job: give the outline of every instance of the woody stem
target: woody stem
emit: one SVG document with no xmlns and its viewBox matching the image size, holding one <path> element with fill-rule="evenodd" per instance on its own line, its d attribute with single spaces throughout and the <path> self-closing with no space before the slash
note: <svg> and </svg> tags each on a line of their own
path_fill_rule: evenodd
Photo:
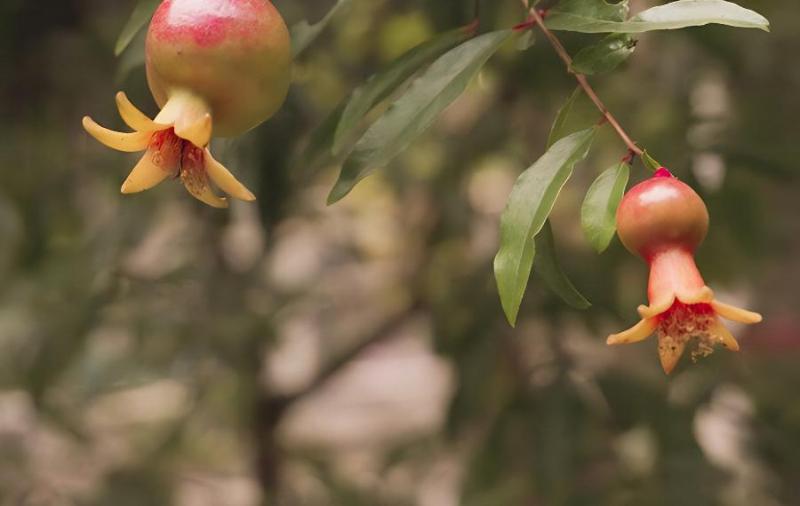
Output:
<svg viewBox="0 0 800 506">
<path fill-rule="evenodd" d="M 641 157 L 644 153 L 642 149 L 638 147 L 599 97 L 588 81 L 585 75 L 574 71 L 572 67 L 573 60 L 558 38 L 545 26 L 542 14 L 534 6 L 529 9 L 531 19 L 541 30 L 553 47 L 555 51 L 567 67 L 568 72 L 572 74 L 586 94 L 592 101 L 601 113 L 606 121 L 611 125 L 621 139 L 626 145 L 631 153 Z M 527 9 L 528 5 L 527 0 L 521 0 Z"/>
</svg>

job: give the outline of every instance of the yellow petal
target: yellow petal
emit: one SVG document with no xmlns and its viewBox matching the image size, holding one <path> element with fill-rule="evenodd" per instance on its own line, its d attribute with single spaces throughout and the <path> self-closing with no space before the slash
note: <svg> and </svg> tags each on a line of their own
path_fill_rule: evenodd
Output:
<svg viewBox="0 0 800 506">
<path fill-rule="evenodd" d="M 215 184 L 226 193 L 235 198 L 246 201 L 256 201 L 255 195 L 251 192 L 228 171 L 222 164 L 215 160 L 207 148 L 205 151 L 205 167 L 208 175 L 213 182 Z"/>
<path fill-rule="evenodd" d="M 723 323 L 717 320 L 711 325 L 710 334 L 716 337 L 723 346 L 732 351 L 739 351 L 740 348 L 738 343 L 730 332 Z"/>
<path fill-rule="evenodd" d="M 187 191 L 197 199 L 215 208 L 228 208 L 228 203 L 226 200 L 214 194 L 210 187 L 208 179 L 204 172 L 196 170 L 186 170 L 186 164 L 184 164 L 184 170 L 181 171 L 181 179 Z"/>
<path fill-rule="evenodd" d="M 674 304 L 676 296 L 671 295 L 649 306 L 641 305 L 636 309 L 643 319 L 647 319 L 652 318 L 668 310 Z"/>
<path fill-rule="evenodd" d="M 202 202 L 216 208 L 227 208 L 228 204 L 227 200 L 216 195 L 213 192 L 209 186 L 199 187 L 193 187 L 188 185 L 184 185 L 189 193 Z"/>
<path fill-rule="evenodd" d="M 207 146 L 210 140 L 212 132 L 212 118 L 210 114 L 206 113 L 192 123 L 188 124 L 182 120 L 175 123 L 175 134 L 179 137 L 184 139 L 201 148 Z"/>
<path fill-rule="evenodd" d="M 126 194 L 136 193 L 147 190 L 159 184 L 170 175 L 170 171 L 162 168 L 153 161 L 154 153 L 149 151 L 137 164 L 123 184 L 121 189 L 121 193 Z"/>
<path fill-rule="evenodd" d="M 629 344 L 641 341 L 650 336 L 655 330 L 657 326 L 657 321 L 653 318 L 649 318 L 647 319 L 643 319 L 631 328 L 623 332 L 611 335 L 607 339 L 607 345 Z"/>
<path fill-rule="evenodd" d="M 83 125 L 86 131 L 101 143 L 113 149 L 125 152 L 134 152 L 141 151 L 147 148 L 152 134 L 152 132 L 136 132 L 128 133 L 112 131 L 101 126 L 87 116 L 83 118 Z"/>
<path fill-rule="evenodd" d="M 719 302 L 714 299 L 711 303 L 712 307 L 716 313 L 726 319 L 746 324 L 753 324 L 761 322 L 763 318 L 760 314 Z"/>
<path fill-rule="evenodd" d="M 685 350 L 687 342 L 686 340 L 679 340 L 670 336 L 659 336 L 658 343 L 658 351 L 661 364 L 663 369 L 666 374 L 670 374 L 677 364 Z"/>
<path fill-rule="evenodd" d="M 124 92 L 118 92 L 116 96 L 116 102 L 120 115 L 125 123 L 134 130 L 142 132 L 147 131 L 155 131 L 169 128 L 169 125 L 163 125 L 156 123 L 148 117 L 135 106 L 130 101 Z"/>
</svg>

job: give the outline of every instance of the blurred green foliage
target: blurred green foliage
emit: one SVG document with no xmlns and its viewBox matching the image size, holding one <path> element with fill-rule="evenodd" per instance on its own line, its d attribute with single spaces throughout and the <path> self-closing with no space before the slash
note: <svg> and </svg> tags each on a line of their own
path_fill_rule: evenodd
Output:
<svg viewBox="0 0 800 506">
<path fill-rule="evenodd" d="M 141 66 L 141 35 L 118 60 L 112 52 L 135 2 L 75 0 L 48 3 L 7 0 L 0 4 L 0 332 L 0 504 L 354 505 L 681 504 L 779 505 L 800 504 L 800 372 L 799 265 L 798 117 L 800 76 L 794 65 L 800 21 L 794 0 L 741 1 L 774 21 L 772 34 L 715 27 L 643 35 L 632 58 L 613 73 L 592 78 L 600 95 L 639 142 L 707 198 L 713 229 L 697 260 L 709 283 L 725 298 L 763 312 L 765 324 L 735 331 L 744 346 L 740 354 L 719 352 L 697 364 L 684 363 L 667 379 L 658 368 L 654 342 L 608 350 L 604 336 L 630 325 L 645 297 L 646 268 L 615 241 L 598 257 L 579 231 L 581 201 L 595 176 L 625 155 L 625 148 L 608 130 L 600 130 L 592 152 L 559 198 L 551 220 L 563 268 L 594 306 L 585 312 L 568 308 L 533 277 L 515 330 L 507 327 L 490 268 L 498 243 L 499 216 L 516 176 L 543 153 L 553 118 L 575 85 L 545 40 L 520 53 L 512 44 L 498 53 L 457 103 L 385 170 L 368 178 L 335 207 L 324 204 L 339 167 L 303 164 L 308 137 L 346 94 L 395 57 L 435 34 L 469 23 L 475 6 L 468 0 L 353 0 L 300 58 L 290 99 L 276 117 L 243 138 L 218 142 L 219 157 L 255 191 L 260 201 L 221 212 L 205 208 L 172 184 L 129 198 L 117 191 L 133 160 L 96 144 L 79 127 L 84 113 L 119 128 L 112 94 L 122 88 L 149 113 L 155 113 Z M 508 28 L 525 18 L 517 1 L 482 2 L 481 30 Z M 275 1 L 289 23 L 321 20 L 333 1 Z M 601 37 L 563 33 L 563 41 L 572 54 Z M 633 183 L 647 174 L 639 162 L 630 171 Z"/>
</svg>

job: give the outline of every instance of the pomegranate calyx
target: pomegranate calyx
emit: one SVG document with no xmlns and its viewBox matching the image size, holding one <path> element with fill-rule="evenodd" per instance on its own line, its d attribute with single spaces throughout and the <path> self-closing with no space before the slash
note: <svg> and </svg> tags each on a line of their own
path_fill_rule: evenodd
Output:
<svg viewBox="0 0 800 506">
<path fill-rule="evenodd" d="M 137 193 L 152 188 L 168 178 L 180 178 L 189 193 L 206 204 L 220 208 L 229 206 L 226 200 L 214 194 L 210 184 L 212 182 L 232 197 L 246 201 L 255 201 L 255 196 L 212 156 L 208 148 L 212 130 L 212 117 L 203 101 L 190 93 L 180 91 L 173 94 L 165 107 L 153 121 L 132 104 L 122 92 L 117 94 L 117 103 L 121 117 L 134 131 L 129 133 L 112 131 L 99 125 L 88 116 L 83 119 L 83 125 L 87 132 L 103 144 L 113 149 L 126 152 L 147 151 L 126 179 L 121 188 L 123 194 Z"/>
<path fill-rule="evenodd" d="M 656 170 L 652 177 L 655 178 L 674 178 L 673 174 L 665 167 L 660 167 L 660 168 Z"/>
</svg>

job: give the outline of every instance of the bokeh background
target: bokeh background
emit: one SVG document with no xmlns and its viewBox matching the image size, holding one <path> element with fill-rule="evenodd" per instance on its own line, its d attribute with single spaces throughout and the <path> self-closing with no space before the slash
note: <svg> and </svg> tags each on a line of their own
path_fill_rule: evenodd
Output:
<svg viewBox="0 0 800 506">
<path fill-rule="evenodd" d="M 719 27 L 644 34 L 632 59 L 617 72 L 591 80 L 633 137 L 704 195 L 712 214 L 712 230 L 699 255 L 700 268 L 722 299 L 763 312 L 764 324 L 734 329 L 743 346 L 742 353 L 719 352 L 695 365 L 685 360 L 669 379 L 659 370 L 654 341 L 609 350 L 604 337 L 635 322 L 635 306 L 645 300 L 646 267 L 615 242 L 601 257 L 591 252 L 578 227 L 581 199 L 594 177 L 626 153 L 621 142 L 605 131 L 560 198 L 553 219 L 562 265 L 594 305 L 585 313 L 568 308 L 532 278 L 516 330 L 505 324 L 491 273 L 500 213 L 516 176 L 542 154 L 552 118 L 575 85 L 542 37 L 528 51 L 505 47 L 427 135 L 335 207 L 324 204 L 338 167 L 303 163 L 308 136 L 350 90 L 403 51 L 440 32 L 470 21 L 472 0 L 355 0 L 297 62 L 292 93 L 279 115 L 244 137 L 214 145 L 217 154 L 259 195 L 258 205 L 236 204 L 227 212 L 203 207 L 174 183 L 128 198 L 117 191 L 136 158 L 106 149 L 84 134 L 79 121 L 84 114 L 121 129 L 112 94 L 121 89 L 150 114 L 156 112 L 141 68 L 141 38 L 118 60 L 113 55 L 114 42 L 134 6 L 133 0 L 65 0 L 57 2 L 1 1 L 0 9 L 0 504 L 17 505 L 512 505 L 800 505 L 800 299 L 798 154 L 800 15 L 795 0 L 741 0 L 773 21 L 772 34 Z M 517 0 L 483 1 L 482 30 L 510 26 L 524 18 Z M 289 24 L 321 18 L 333 2 L 318 0 L 275 1 Z M 592 37 L 562 34 L 572 53 Z M 656 2 L 631 0 L 634 12 Z M 632 181 L 646 175 L 638 164 Z"/>
</svg>

